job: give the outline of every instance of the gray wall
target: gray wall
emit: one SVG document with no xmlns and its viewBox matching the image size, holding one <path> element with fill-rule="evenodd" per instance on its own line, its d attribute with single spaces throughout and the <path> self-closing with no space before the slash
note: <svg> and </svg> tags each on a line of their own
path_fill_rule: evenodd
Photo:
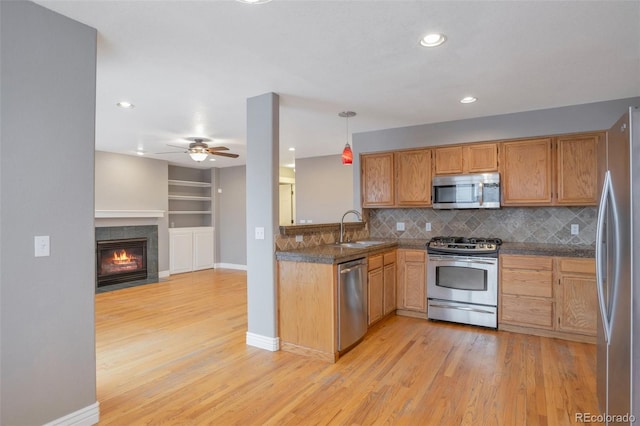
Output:
<svg viewBox="0 0 640 426">
<path fill-rule="evenodd" d="M 219 242 L 216 251 L 216 263 L 223 263 L 246 266 L 247 262 L 246 213 L 246 166 L 237 166 L 218 169 L 215 195 L 216 203 L 219 208 L 217 215 L 216 234 Z M 223 193 L 217 193 L 217 188 L 221 189 Z"/>
<path fill-rule="evenodd" d="M 250 336 L 260 336 L 269 342 L 277 336 L 276 318 L 275 253 L 275 235 L 278 230 L 278 177 L 279 145 L 279 96 L 273 92 L 247 99 L 247 162 L 246 185 L 247 269 L 248 343 L 256 344 L 250 341 Z M 264 239 L 255 239 L 254 232 L 257 227 L 264 228 Z"/>
<path fill-rule="evenodd" d="M 299 224 L 301 219 L 307 220 L 311 219 L 315 223 L 332 223 L 339 222 L 344 212 L 352 208 L 353 198 L 353 166 L 341 164 L 341 155 L 332 155 L 320 157 L 304 158 L 296 160 L 296 174 L 295 178 L 296 188 L 296 219 Z M 356 220 L 353 216 L 347 220 Z"/>
<path fill-rule="evenodd" d="M 158 262 L 159 271 L 169 271 L 169 243 L 167 210 L 168 212 L 168 163 L 165 161 L 131 156 L 97 151 L 95 155 L 95 210 L 164 210 L 165 214 L 163 218 L 115 219 L 96 219 L 96 226 L 154 225 L 158 225 Z"/>
<path fill-rule="evenodd" d="M 94 157 L 96 34 L 95 30 L 29 2 L 2 2 L 0 4 L 2 46 L 1 61 L 0 228 L 0 376 L 0 423 L 4 425 L 40 425 L 96 404 L 94 297 L 95 282 L 94 235 Z M 34 257 L 34 236 L 50 235 L 50 257 Z"/>
<path fill-rule="evenodd" d="M 354 162 L 353 166 L 354 206 L 360 206 L 360 190 L 359 153 L 469 142 L 508 139 L 535 136 L 609 129 L 626 110 L 630 105 L 640 105 L 640 97 L 635 97 L 611 101 L 516 113 L 471 119 L 429 124 L 353 134 Z"/>
</svg>

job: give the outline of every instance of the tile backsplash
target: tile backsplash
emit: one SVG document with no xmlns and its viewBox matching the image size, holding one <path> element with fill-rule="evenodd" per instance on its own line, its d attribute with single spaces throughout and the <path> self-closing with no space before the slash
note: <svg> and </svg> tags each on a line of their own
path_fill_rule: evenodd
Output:
<svg viewBox="0 0 640 426">
<path fill-rule="evenodd" d="M 436 210 L 424 208 L 402 209 L 369 209 L 369 226 L 370 238 L 414 238 L 427 239 L 437 236 L 494 237 L 510 242 L 528 242 L 558 244 L 580 244 L 593 245 L 595 241 L 597 212 L 596 207 L 512 207 L 508 208 L 479 210 Z M 571 235 L 571 224 L 579 225 L 579 235 Z M 395 225 L 400 222 L 404 223 L 405 231 L 397 231 Z M 431 223 L 431 231 L 425 231 L 426 223 Z"/>
</svg>

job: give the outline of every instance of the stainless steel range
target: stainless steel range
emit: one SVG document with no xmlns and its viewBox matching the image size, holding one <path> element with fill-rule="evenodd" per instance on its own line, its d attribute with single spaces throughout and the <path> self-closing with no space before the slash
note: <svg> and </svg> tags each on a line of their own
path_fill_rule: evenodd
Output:
<svg viewBox="0 0 640 426">
<path fill-rule="evenodd" d="M 502 241 L 495 238 L 433 237 L 426 246 L 429 255 L 427 275 L 428 318 L 434 319 L 497 328 L 498 272 L 498 251 Z"/>
</svg>

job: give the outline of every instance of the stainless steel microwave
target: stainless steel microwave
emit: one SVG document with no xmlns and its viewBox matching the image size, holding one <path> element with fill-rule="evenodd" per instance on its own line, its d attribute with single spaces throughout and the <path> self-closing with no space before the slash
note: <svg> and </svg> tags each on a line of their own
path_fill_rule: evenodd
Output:
<svg viewBox="0 0 640 426">
<path fill-rule="evenodd" d="M 434 209 L 500 208 L 500 177 L 499 173 L 485 173 L 481 174 L 473 174 L 449 176 L 437 176 L 432 179 L 433 193 L 433 200 L 432 205 Z"/>
</svg>

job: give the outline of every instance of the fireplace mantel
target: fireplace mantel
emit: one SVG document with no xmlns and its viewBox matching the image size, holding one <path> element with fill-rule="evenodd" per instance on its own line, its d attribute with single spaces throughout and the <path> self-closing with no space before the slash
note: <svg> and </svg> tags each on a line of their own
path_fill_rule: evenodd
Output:
<svg viewBox="0 0 640 426">
<path fill-rule="evenodd" d="M 95 218 L 157 218 L 164 217 L 164 210 L 95 210 Z"/>
</svg>

